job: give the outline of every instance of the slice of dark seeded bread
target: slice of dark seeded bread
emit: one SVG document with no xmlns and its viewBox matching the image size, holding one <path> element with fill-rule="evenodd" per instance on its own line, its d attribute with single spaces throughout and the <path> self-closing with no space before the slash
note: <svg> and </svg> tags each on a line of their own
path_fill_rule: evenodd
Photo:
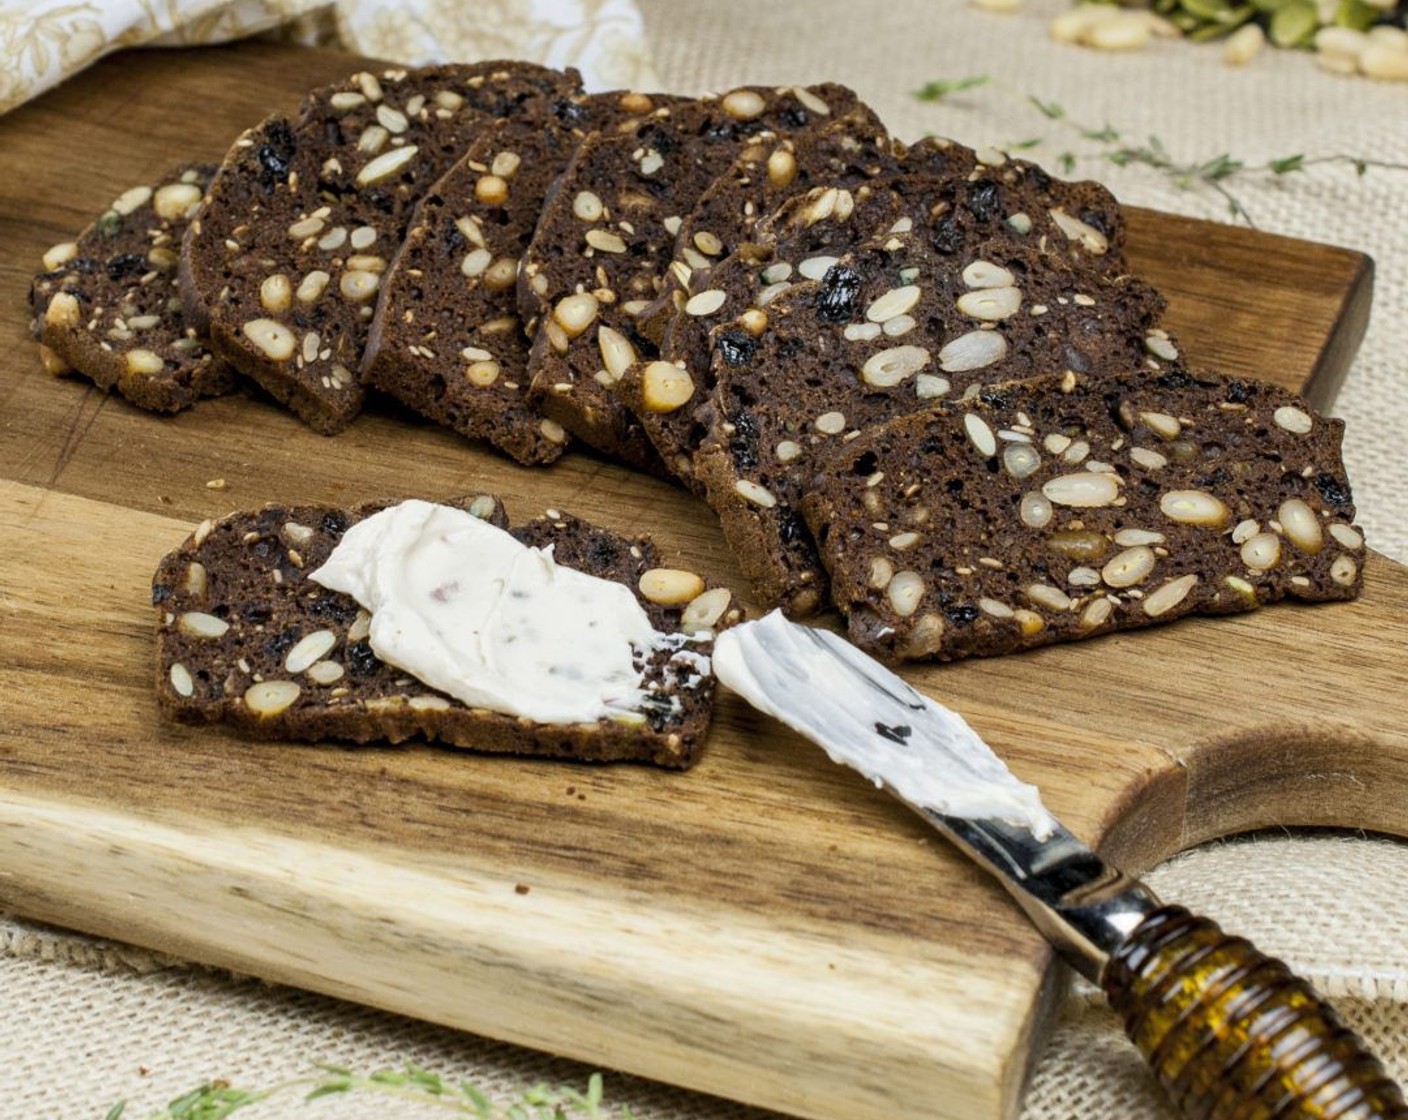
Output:
<svg viewBox="0 0 1408 1120">
<path fill-rule="evenodd" d="M 45 271 L 36 276 L 30 289 L 36 333 L 51 371 L 76 370 L 105 390 L 115 390 L 138 407 L 160 412 L 176 412 L 193 404 L 199 398 L 228 392 L 235 384 L 234 369 L 213 355 L 207 343 L 186 321 L 179 297 L 177 270 L 182 236 L 214 173 L 212 165 L 182 165 L 155 182 L 127 189 L 75 242 L 56 245 L 44 255 Z"/>
<path fill-rule="evenodd" d="M 659 357 L 630 366 L 615 387 L 616 395 L 636 417 L 646 435 L 673 475 L 696 494 L 704 496 L 703 484 L 695 475 L 693 455 L 707 434 L 714 383 L 711 363 L 715 350 L 727 362 L 748 360 L 757 346 L 756 337 L 767 317 L 757 313 L 792 286 L 801 263 L 845 251 L 893 223 L 902 213 L 902 199 L 895 191 L 868 182 L 852 190 L 842 187 L 818 187 L 789 202 L 753 230 L 756 237 L 708 271 L 708 292 L 721 294 L 689 304 L 667 324 Z M 710 332 L 719 325 L 728 327 L 715 337 Z"/>
<path fill-rule="evenodd" d="M 970 242 L 959 258 L 934 248 L 926 228 L 917 225 L 911 232 L 884 235 L 829 266 L 821 280 L 798 285 L 766 305 L 767 322 L 748 354 L 722 350 L 714 358 L 713 424 L 694 464 L 728 540 L 761 600 L 802 616 L 825 605 L 825 573 L 800 513 L 801 499 L 831 458 L 867 428 L 984 383 L 1068 370 L 1113 372 L 1137 368 L 1147 359 L 1146 346 L 1168 344 L 1163 335 L 1149 343 L 1163 302 L 1150 288 L 1129 277 L 1063 267 L 1015 234 Z M 960 204 L 971 184 L 964 181 L 951 189 Z"/>
<path fill-rule="evenodd" d="M 681 651 L 656 650 L 646 671 L 647 688 L 657 700 L 635 720 L 604 719 L 592 725 L 547 725 L 465 706 L 376 658 L 367 641 L 369 617 L 352 598 L 307 580 L 307 574 L 323 564 L 348 527 L 391 503 L 375 503 L 347 510 L 318 506 L 271 506 L 205 523 L 183 545 L 163 559 L 152 582 L 158 632 L 158 696 L 163 709 L 183 723 L 229 722 L 260 738 L 399 742 L 415 736 L 479 750 L 602 761 L 638 760 L 681 769 L 692 764 L 703 742 L 712 711 L 713 677 L 698 668 L 713 646 L 709 640 L 689 641 Z M 626 584 L 636 593 L 656 630 L 668 633 L 726 623 L 737 616 L 722 588 L 690 604 L 680 600 L 703 589 L 703 580 L 679 571 L 655 581 L 654 603 L 641 590 L 642 576 L 659 566 L 659 555 L 647 537 L 628 539 L 549 510 L 549 515 L 512 531 L 519 540 L 536 548 L 552 545 L 557 562 Z M 498 500 L 484 495 L 451 503 L 504 528 L 507 522 Z"/>
<path fill-rule="evenodd" d="M 568 443 L 564 429 L 526 401 L 528 341 L 517 313 L 515 293 L 518 264 L 534 230 L 546 194 L 587 131 L 612 131 L 656 108 L 660 99 L 637 93 L 613 93 L 546 102 L 494 123 L 475 141 L 463 158 L 433 186 L 416 210 L 409 233 L 383 281 L 363 363 L 363 381 L 394 396 L 418 412 L 470 438 L 484 439 L 525 465 L 550 463 L 560 456 Z"/>
<path fill-rule="evenodd" d="M 1352 598 L 1359 592 L 1364 549 L 1340 452 L 1342 422 L 1318 416 L 1300 399 L 1272 385 L 1174 369 L 1160 375 L 1059 376 L 984 389 L 977 397 L 901 418 L 865 433 L 831 459 L 803 503 L 855 644 L 888 660 L 999 654 L 1178 618 L 1248 610 L 1284 597 L 1313 601 Z"/>
<path fill-rule="evenodd" d="M 714 385 L 711 362 L 733 363 L 754 344 L 740 317 L 750 308 L 763 308 L 800 280 L 819 278 L 832 261 L 878 233 L 922 227 L 934 251 L 948 256 L 982 238 L 1004 238 L 1024 243 L 1059 262 L 1116 274 L 1124 272 L 1122 216 L 1113 197 L 1096 183 L 1055 181 L 1037 166 L 992 152 L 980 153 L 942 138 L 927 138 L 904 152 L 898 172 L 879 176 L 849 192 L 821 186 L 791 200 L 752 229 L 752 240 L 705 275 L 706 289 L 720 295 L 700 300 L 669 323 L 661 347 L 661 357 L 682 367 L 692 387 L 685 405 L 646 399 L 643 382 L 649 362 L 629 369 L 617 389 L 672 472 L 696 493 L 704 492 L 691 459 L 707 434 Z M 1067 236 L 1076 226 L 1058 224 L 1057 214 L 1079 214 L 1084 236 Z M 678 385 L 680 379 L 658 366 L 653 375 Z M 709 334 L 723 323 L 730 329 Z"/>
<path fill-rule="evenodd" d="M 801 131 L 859 107 L 853 93 L 837 85 L 805 89 L 744 88 L 725 95 L 672 104 L 627 136 L 595 136 L 583 143 L 547 200 L 519 276 L 519 307 L 534 344 L 530 354 L 531 395 L 547 415 L 587 444 L 636 468 L 665 473 L 638 422 L 613 394 L 612 383 L 637 357 L 655 357 L 656 347 L 640 329 L 638 318 L 662 294 L 680 222 L 743 147 L 766 132 L 780 134 Z"/>
<path fill-rule="evenodd" d="M 181 263 L 183 299 L 197 327 L 207 325 L 215 349 L 321 433 L 336 433 L 359 412 L 364 394 L 357 377 L 382 275 L 403 238 L 413 206 L 491 121 L 570 97 L 580 90 L 578 76 L 522 63 L 486 63 L 357 74 L 345 82 L 311 91 L 294 120 L 273 117 L 238 138 L 212 183 L 207 200 L 186 234 Z"/>
<path fill-rule="evenodd" d="M 785 137 L 763 137 L 751 145 L 702 197 L 680 228 L 663 294 L 641 316 L 643 332 L 659 343 L 659 359 L 682 363 L 693 379 L 695 403 L 707 394 L 709 329 L 713 322 L 729 322 L 753 304 L 764 284 L 758 275 L 764 268 L 822 251 L 851 219 L 868 227 L 883 215 L 866 215 L 865 201 L 896 197 L 890 191 L 872 192 L 869 182 L 898 168 L 898 146 L 879 130 L 868 110 L 839 120 L 821 131 Z M 642 379 L 649 362 L 637 362 L 625 371 L 615 389 L 620 399 L 638 419 L 648 439 L 674 476 L 697 493 L 690 456 L 699 439 L 691 435 L 693 407 L 675 408 L 663 412 L 645 400 Z M 773 214 L 790 199 L 806 196 L 817 181 L 830 185 L 820 190 L 833 205 L 823 205 L 809 221 L 789 217 L 780 230 Z M 700 293 L 724 293 L 693 302 L 689 298 Z M 839 209 L 834 203 L 842 191 L 849 197 Z M 855 213 L 859 196 L 861 213 Z"/>
<path fill-rule="evenodd" d="M 666 325 L 683 307 L 689 296 L 710 287 L 707 278 L 713 267 L 751 241 L 753 228 L 776 211 L 785 201 L 819 184 L 849 189 L 898 169 L 901 149 L 869 107 L 862 105 L 823 126 L 780 135 L 764 132 L 746 144 L 730 166 L 707 188 L 678 226 L 670 269 L 665 274 L 665 291 L 638 317 L 639 331 L 659 345 Z"/>
</svg>

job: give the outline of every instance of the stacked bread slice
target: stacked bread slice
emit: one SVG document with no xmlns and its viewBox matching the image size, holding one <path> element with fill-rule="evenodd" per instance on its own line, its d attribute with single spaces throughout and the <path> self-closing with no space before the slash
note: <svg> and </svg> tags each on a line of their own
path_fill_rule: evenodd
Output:
<svg viewBox="0 0 1408 1120">
<path fill-rule="evenodd" d="M 826 476 L 800 502 L 831 580 L 831 594 L 848 617 L 851 641 L 887 660 L 996 654 L 1168 621 L 1192 613 L 1224 615 L 1288 597 L 1311 602 L 1352 598 L 1360 585 L 1363 547 L 1339 450 L 1342 424 L 1316 416 L 1295 396 L 1268 384 L 1175 369 L 1160 373 L 1053 374 L 991 387 L 946 407 L 906 415 L 869 429 L 831 458 Z"/>
<path fill-rule="evenodd" d="M 383 277 L 404 237 L 414 207 L 487 126 L 495 121 L 551 113 L 553 103 L 579 92 L 578 77 L 525 64 L 486 63 L 355 75 L 348 81 L 310 92 L 294 120 L 272 117 L 237 139 L 186 234 L 181 263 L 182 288 L 188 315 L 209 333 L 215 349 L 318 431 L 335 434 L 360 412 L 364 392 L 359 374 Z"/>
<path fill-rule="evenodd" d="M 665 99 L 615 94 L 572 98 L 492 123 L 419 204 L 406 237 L 385 278 L 362 365 L 365 382 L 468 437 L 483 439 L 525 465 L 550 463 L 566 450 L 567 432 L 530 403 L 529 339 L 518 316 L 516 292 L 520 263 L 534 233 L 545 198 L 587 133 L 615 134 L 661 106 Z"/>
<path fill-rule="evenodd" d="M 235 371 L 213 353 L 208 341 L 186 318 L 178 290 L 178 268 L 183 237 L 216 169 L 193 164 L 172 169 L 157 182 L 128 187 L 73 241 L 53 246 L 44 256 L 45 270 L 34 278 L 32 293 L 36 333 L 46 367 L 56 373 L 77 369 L 101 388 L 116 391 L 139 407 L 159 412 L 177 412 L 202 397 L 224 394 L 235 386 Z"/>
</svg>

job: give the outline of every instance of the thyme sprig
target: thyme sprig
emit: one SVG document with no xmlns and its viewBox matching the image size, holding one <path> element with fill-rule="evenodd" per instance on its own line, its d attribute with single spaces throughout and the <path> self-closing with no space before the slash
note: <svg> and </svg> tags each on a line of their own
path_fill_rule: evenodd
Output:
<svg viewBox="0 0 1408 1120">
<path fill-rule="evenodd" d="M 509 1101 L 495 1101 L 469 1082 L 450 1079 L 409 1063 L 400 1069 L 382 1069 L 363 1075 L 346 1068 L 329 1065 L 318 1065 L 319 1076 L 289 1080 L 264 1089 L 242 1089 L 222 1080 L 209 1081 L 176 1098 L 149 1120 L 221 1120 L 275 1097 L 301 1092 L 305 1102 L 336 1095 L 374 1093 L 438 1108 L 453 1116 L 471 1117 L 475 1120 L 604 1120 L 613 1114 L 603 1108 L 603 1079 L 600 1073 L 590 1075 L 584 1092 L 568 1086 L 534 1085 Z M 111 1106 L 103 1120 L 129 1120 L 124 1100 Z M 629 1109 L 623 1106 L 615 1115 L 621 1120 L 633 1120 Z"/>
<path fill-rule="evenodd" d="M 1019 95 L 1023 103 L 1081 140 L 1095 146 L 1092 150 L 1078 151 L 1065 146 L 1053 157 L 1063 174 L 1071 174 L 1082 159 L 1098 159 L 1120 167 L 1142 165 L 1158 171 L 1181 189 L 1209 189 L 1221 197 L 1233 218 L 1255 227 L 1254 217 L 1230 184 L 1256 176 L 1284 177 L 1302 173 L 1312 166 L 1348 166 L 1360 177 L 1372 170 L 1408 172 L 1408 164 L 1349 154 L 1309 156 L 1302 152 L 1258 162 L 1243 160 L 1226 152 L 1202 159 L 1187 159 L 1173 155 L 1158 136 L 1151 136 L 1143 143 L 1133 141 L 1109 122 L 1099 127 L 1074 120 L 1060 103 L 1030 95 Z M 930 102 L 941 101 L 953 93 L 983 87 L 1002 88 L 987 75 L 974 75 L 962 78 L 933 80 L 913 93 L 918 100 Z M 1047 142 L 1040 138 L 1027 138 L 1005 146 L 1010 150 L 1031 150 Z"/>
<path fill-rule="evenodd" d="M 963 78 L 950 80 L 940 79 L 931 81 L 913 92 L 917 100 L 929 102 L 942 101 L 952 94 L 983 86 L 989 83 L 990 79 L 988 75 L 976 75 Z"/>
</svg>

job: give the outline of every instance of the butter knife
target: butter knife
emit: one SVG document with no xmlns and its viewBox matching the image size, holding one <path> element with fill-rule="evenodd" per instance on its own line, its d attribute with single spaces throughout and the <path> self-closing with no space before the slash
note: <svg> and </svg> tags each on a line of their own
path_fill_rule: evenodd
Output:
<svg viewBox="0 0 1408 1120">
<path fill-rule="evenodd" d="M 850 766 L 904 802 L 998 879 L 1065 960 L 1101 988 L 1170 1100 L 1186 1117 L 1213 1120 L 1408 1120 L 1408 1104 L 1382 1066 L 1305 981 L 1246 941 L 1181 907 L 1162 904 L 1144 884 L 1107 864 L 1048 813 L 1035 788 L 1020 782 L 965 721 L 833 633 L 790 622 L 776 612 L 720 633 L 713 652 L 716 677 L 754 706 L 820 745 L 834 761 Z"/>
</svg>

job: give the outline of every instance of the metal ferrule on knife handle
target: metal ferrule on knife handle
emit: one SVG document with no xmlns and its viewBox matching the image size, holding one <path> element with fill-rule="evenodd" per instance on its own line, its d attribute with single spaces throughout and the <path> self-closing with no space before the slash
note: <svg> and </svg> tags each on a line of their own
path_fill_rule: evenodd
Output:
<svg viewBox="0 0 1408 1120">
<path fill-rule="evenodd" d="M 1099 984 L 1166 1093 L 1186 1117 L 1201 1120 L 1408 1120 L 1404 1098 L 1382 1066 L 1305 982 L 1242 938 L 1226 936 L 1215 923 L 1178 907 L 1164 906 L 1138 881 L 1108 865 L 1064 828 L 1040 842 L 1025 828 L 991 820 L 967 820 L 920 809 L 920 813 L 997 877 L 1071 965 Z"/>
<path fill-rule="evenodd" d="M 1038 840 L 1027 827 L 993 819 L 974 819 L 951 816 L 910 804 L 945 836 L 998 879 L 1062 956 L 1088 979 L 1098 983 L 1112 954 L 1161 903 L 1146 886 L 1106 863 L 1059 823 L 1050 836 Z"/>
<path fill-rule="evenodd" d="M 1186 1116 L 1214 1120 L 1273 1120 L 1293 1117 L 1320 1120 L 1408 1120 L 1404 1096 L 1379 1063 L 1319 996 L 1280 961 L 1266 956 L 1244 939 L 1225 935 L 1215 923 L 1173 906 L 1158 909 L 1113 953 L 1101 982 L 1111 1005 L 1124 1021 L 1126 1032 L 1147 1059 L 1163 1089 Z"/>
</svg>

